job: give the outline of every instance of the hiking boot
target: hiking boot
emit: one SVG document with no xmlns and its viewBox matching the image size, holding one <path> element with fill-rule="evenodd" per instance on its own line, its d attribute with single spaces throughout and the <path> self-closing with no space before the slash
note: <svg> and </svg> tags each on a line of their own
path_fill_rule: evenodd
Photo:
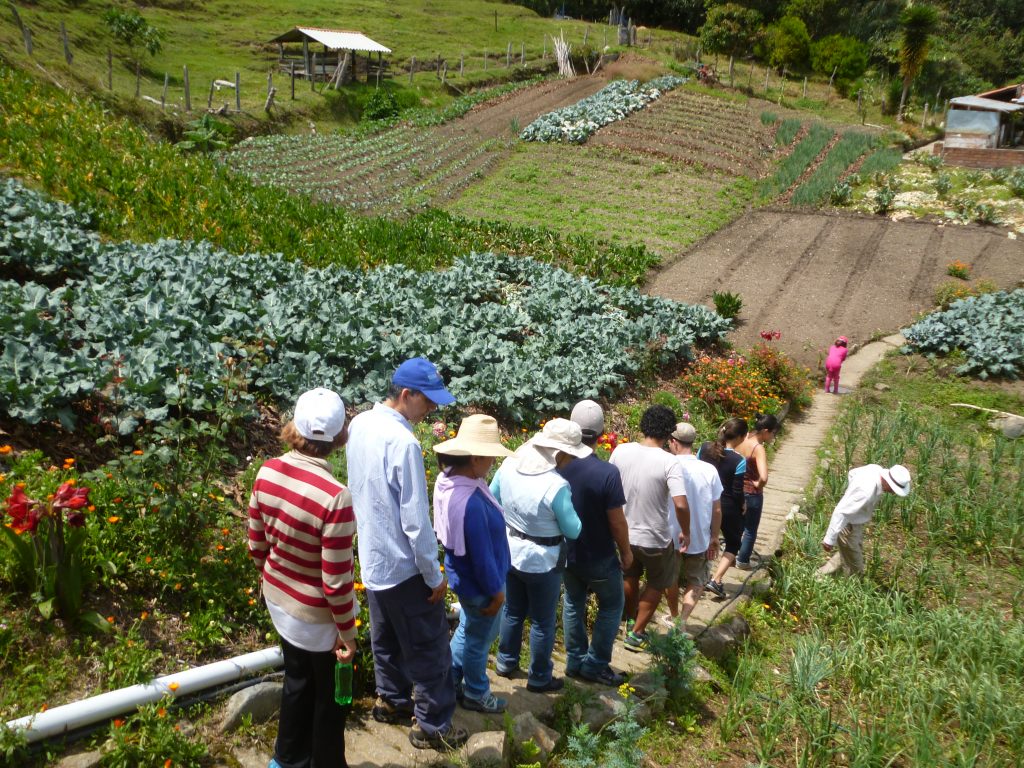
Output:
<svg viewBox="0 0 1024 768">
<path fill-rule="evenodd" d="M 752 566 L 750 562 L 744 562 L 737 560 L 735 563 L 735 567 L 740 570 L 744 571 L 748 571 L 752 570 Z"/>
<path fill-rule="evenodd" d="M 648 639 L 646 633 L 638 634 L 630 630 L 624 640 L 624 647 L 628 650 L 636 652 L 644 652 L 648 650 Z"/>
<path fill-rule="evenodd" d="M 526 688 L 530 691 L 536 693 L 543 693 L 559 691 L 564 688 L 564 678 L 553 677 L 546 683 L 537 685 L 528 682 Z"/>
<path fill-rule="evenodd" d="M 398 707 L 391 704 L 380 697 L 378 697 L 372 709 L 371 715 L 375 721 L 388 724 L 398 724 L 403 725 L 409 723 L 414 716 L 414 712 L 412 706 L 404 707 Z"/>
<path fill-rule="evenodd" d="M 416 749 L 433 749 L 439 751 L 449 751 L 461 748 L 468 740 L 469 735 L 466 729 L 450 725 L 444 732 L 440 731 L 430 734 L 424 731 L 416 723 L 409 732 L 409 741 Z"/>
<path fill-rule="evenodd" d="M 521 671 L 519 667 L 514 667 L 508 670 L 503 670 L 499 668 L 496 668 L 495 671 L 498 676 L 508 679 L 512 679 L 518 676 Z"/>
<path fill-rule="evenodd" d="M 727 594 L 722 583 L 711 578 L 705 585 L 705 589 L 710 591 L 721 598 L 725 598 Z"/>
<path fill-rule="evenodd" d="M 627 680 L 624 674 L 616 672 L 609 667 L 606 667 L 599 672 L 579 671 L 573 676 L 589 682 L 615 687 L 622 685 Z"/>
<path fill-rule="evenodd" d="M 489 692 L 486 696 L 480 699 L 468 696 L 464 696 L 460 704 L 466 709 L 491 714 L 496 714 L 505 712 L 507 705 L 507 700 L 496 696 Z"/>
</svg>

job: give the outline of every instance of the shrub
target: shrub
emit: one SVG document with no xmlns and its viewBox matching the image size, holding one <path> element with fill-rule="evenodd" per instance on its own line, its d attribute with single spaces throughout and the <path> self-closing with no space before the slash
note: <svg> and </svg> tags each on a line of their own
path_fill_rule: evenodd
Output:
<svg viewBox="0 0 1024 768">
<path fill-rule="evenodd" d="M 846 181 L 839 181 L 833 187 L 829 196 L 829 200 L 832 205 L 839 206 L 848 205 L 852 198 L 853 189 L 850 183 Z"/>
<path fill-rule="evenodd" d="M 388 88 L 377 88 L 367 100 L 362 113 L 362 119 L 370 121 L 385 120 L 397 116 L 400 110 L 396 96 Z"/>
<path fill-rule="evenodd" d="M 724 357 L 701 356 L 692 364 L 680 379 L 681 386 L 688 396 L 691 409 L 699 408 L 708 410 L 713 419 L 735 416 L 749 420 L 762 413 L 775 413 L 782 407 L 782 400 L 773 384 L 761 368 L 736 352 Z"/>
<path fill-rule="evenodd" d="M 1008 174 L 1005 181 L 1006 185 L 1012 194 L 1016 197 L 1024 197 L 1024 167 L 1018 167 Z"/>
<path fill-rule="evenodd" d="M 876 185 L 874 201 L 874 213 L 881 215 L 886 215 L 893 207 L 898 190 L 898 180 L 894 177 L 886 175 L 882 175 L 875 180 Z"/>
<path fill-rule="evenodd" d="M 713 300 L 717 313 L 727 319 L 732 319 L 736 317 L 742 309 L 743 301 L 739 294 L 728 292 L 716 292 L 713 293 Z"/>
<path fill-rule="evenodd" d="M 946 271 L 949 276 L 958 278 L 965 281 L 969 279 L 970 275 L 970 265 L 958 259 L 947 265 Z"/>
<path fill-rule="evenodd" d="M 773 386 L 775 394 L 779 399 L 790 402 L 794 408 L 798 410 L 809 406 L 816 386 L 809 369 L 796 363 L 788 356 L 770 343 L 766 341 L 759 343 L 751 349 L 747 357 L 750 364 L 762 371 Z"/>
<path fill-rule="evenodd" d="M 953 303 L 958 300 L 988 293 L 996 292 L 998 288 L 995 283 L 987 280 L 980 280 L 973 284 L 960 281 L 947 281 L 941 284 L 936 288 L 934 297 L 935 305 L 945 310 Z"/>
<path fill-rule="evenodd" d="M 868 48 L 856 38 L 840 34 L 835 34 L 823 38 L 811 45 L 811 59 L 812 67 L 816 72 L 829 77 L 834 73 L 837 87 L 842 92 L 854 81 L 864 73 L 868 64 Z"/>
<path fill-rule="evenodd" d="M 940 199 L 944 199 L 948 195 L 952 188 L 952 181 L 951 176 L 947 173 L 940 173 L 935 177 L 934 185 L 937 195 Z"/>
<path fill-rule="evenodd" d="M 765 32 L 764 43 L 764 51 L 770 64 L 780 69 L 784 67 L 791 71 L 802 69 L 808 64 L 810 51 L 810 38 L 805 23 L 796 16 L 784 16 L 777 22 L 768 26 Z"/>
</svg>

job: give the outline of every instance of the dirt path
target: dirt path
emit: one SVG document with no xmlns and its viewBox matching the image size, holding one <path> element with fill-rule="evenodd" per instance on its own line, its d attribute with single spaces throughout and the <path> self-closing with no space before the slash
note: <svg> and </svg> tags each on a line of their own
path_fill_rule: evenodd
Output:
<svg viewBox="0 0 1024 768">
<path fill-rule="evenodd" d="M 764 209 L 750 212 L 671 262 L 649 278 L 647 292 L 686 302 L 710 304 L 713 291 L 732 291 L 744 299 L 739 326 L 730 337 L 739 348 L 753 346 L 763 329 L 781 330 L 780 348 L 804 364 L 817 368 L 822 353 L 840 333 L 861 344 L 910 324 L 920 312 L 932 309 L 935 287 L 949 280 L 945 267 L 956 258 L 974 265 L 973 275 L 1013 288 L 1024 276 L 1024 243 L 1008 239 L 1005 229 L 955 226 L 836 213 L 801 213 L 779 209 Z"/>
</svg>

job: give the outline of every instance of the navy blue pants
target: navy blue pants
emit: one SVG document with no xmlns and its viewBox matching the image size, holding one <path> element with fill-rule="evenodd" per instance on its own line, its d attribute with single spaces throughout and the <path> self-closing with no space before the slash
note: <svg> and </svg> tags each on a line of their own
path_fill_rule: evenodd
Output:
<svg viewBox="0 0 1024 768">
<path fill-rule="evenodd" d="M 347 768 L 345 753 L 345 729 L 347 708 L 337 705 L 334 699 L 334 669 L 336 658 L 333 652 L 311 652 L 296 647 L 281 638 L 285 674 L 277 740 L 275 747 L 275 758 L 282 768 Z"/>
<path fill-rule="evenodd" d="M 419 727 L 429 735 L 450 728 L 456 702 L 449 641 L 449 630 L 444 602 L 427 603 L 431 593 L 421 576 L 417 575 L 390 589 L 378 591 L 366 590 L 371 624 L 371 639 L 378 695 L 394 707 L 407 708 L 413 705 L 413 689 L 415 689 L 414 713 Z"/>
</svg>

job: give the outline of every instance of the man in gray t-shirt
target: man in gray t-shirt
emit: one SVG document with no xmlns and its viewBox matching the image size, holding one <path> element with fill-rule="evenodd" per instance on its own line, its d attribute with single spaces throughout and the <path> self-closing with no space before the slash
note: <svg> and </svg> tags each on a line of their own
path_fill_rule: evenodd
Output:
<svg viewBox="0 0 1024 768">
<path fill-rule="evenodd" d="M 625 613 L 627 620 L 626 648 L 635 651 L 647 650 L 646 627 L 655 612 L 664 591 L 675 578 L 675 551 L 688 545 L 690 523 L 682 472 L 679 462 L 663 448 L 676 426 L 675 414 L 665 406 L 656 405 L 648 408 L 642 416 L 640 426 L 644 437 L 640 442 L 620 444 L 611 455 L 610 462 L 619 469 L 626 498 L 625 512 L 634 562 L 624 573 Z M 673 542 L 665 511 L 670 503 L 674 509 L 681 532 Z M 644 590 L 640 592 L 640 577 L 646 575 Z"/>
</svg>

